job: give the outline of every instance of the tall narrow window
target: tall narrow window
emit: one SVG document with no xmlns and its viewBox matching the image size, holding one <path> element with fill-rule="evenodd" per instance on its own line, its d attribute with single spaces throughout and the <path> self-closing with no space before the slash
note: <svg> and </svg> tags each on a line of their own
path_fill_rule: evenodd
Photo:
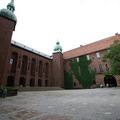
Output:
<svg viewBox="0 0 120 120">
<path fill-rule="evenodd" d="M 18 54 L 15 52 L 13 52 L 11 56 L 10 62 L 11 66 L 11 73 L 15 73 L 16 72 L 17 62 L 18 58 Z"/>
<path fill-rule="evenodd" d="M 100 73 L 103 72 L 102 64 L 99 64 Z"/>
<path fill-rule="evenodd" d="M 33 58 L 31 62 L 31 76 L 35 76 L 35 64 L 36 62 L 34 58 Z"/>
<path fill-rule="evenodd" d="M 86 55 L 88 61 L 89 59 L 90 61 L 90 56 L 88 55 Z"/>
<path fill-rule="evenodd" d="M 109 71 L 109 68 L 107 64 L 105 65 L 106 67 L 106 71 Z"/>
<path fill-rule="evenodd" d="M 10 64 L 13 64 L 13 58 L 10 59 Z"/>
<path fill-rule="evenodd" d="M 46 65 L 45 76 L 48 77 L 49 65 L 47 62 Z"/>
<path fill-rule="evenodd" d="M 39 62 L 38 75 L 40 77 L 42 77 L 43 63 L 42 60 L 41 62 L 40 60 Z"/>
<path fill-rule="evenodd" d="M 79 62 L 79 57 L 76 58 L 77 62 Z"/>
<path fill-rule="evenodd" d="M 21 72 L 21 74 L 26 74 L 27 70 L 27 66 L 28 58 L 27 56 L 23 56 L 22 59 Z"/>
</svg>

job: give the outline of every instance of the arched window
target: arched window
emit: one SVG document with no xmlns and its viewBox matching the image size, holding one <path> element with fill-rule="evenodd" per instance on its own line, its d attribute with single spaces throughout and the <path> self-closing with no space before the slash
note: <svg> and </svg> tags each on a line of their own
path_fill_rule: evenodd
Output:
<svg viewBox="0 0 120 120">
<path fill-rule="evenodd" d="M 28 58 L 27 56 L 23 56 L 22 59 L 22 65 L 21 70 L 21 74 L 26 74 L 27 70 L 27 66 Z"/>
<path fill-rule="evenodd" d="M 11 66 L 11 73 L 15 73 L 16 71 L 17 62 L 18 58 L 18 54 L 15 52 L 13 52 L 11 56 L 10 62 Z"/>
<path fill-rule="evenodd" d="M 21 86 L 21 84 L 24 88 L 25 84 L 25 78 L 23 77 L 21 77 L 19 82 L 19 86 Z"/>
<path fill-rule="evenodd" d="M 14 85 L 14 77 L 12 76 L 8 76 L 7 81 L 7 85 L 5 86 L 8 86 L 13 87 Z"/>
<path fill-rule="evenodd" d="M 42 77 L 43 63 L 42 61 L 39 61 L 39 65 L 38 74 L 39 77 Z"/>
<path fill-rule="evenodd" d="M 48 86 L 48 80 L 45 80 L 45 86 Z"/>
<path fill-rule="evenodd" d="M 45 75 L 48 79 L 49 71 L 49 65 L 50 64 L 46 63 Z"/>
<path fill-rule="evenodd" d="M 34 79 L 32 77 L 30 80 L 30 86 L 33 87 L 34 85 Z"/>
<path fill-rule="evenodd" d="M 42 86 L 42 80 L 40 78 L 38 81 L 38 86 Z"/>
<path fill-rule="evenodd" d="M 36 60 L 33 58 L 31 62 L 31 76 L 35 76 L 35 66 Z"/>
</svg>

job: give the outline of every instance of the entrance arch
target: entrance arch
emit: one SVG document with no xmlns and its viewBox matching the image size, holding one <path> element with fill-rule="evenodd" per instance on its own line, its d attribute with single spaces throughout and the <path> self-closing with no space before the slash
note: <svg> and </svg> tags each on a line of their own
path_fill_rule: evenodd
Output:
<svg viewBox="0 0 120 120">
<path fill-rule="evenodd" d="M 21 77 L 19 83 L 19 87 L 21 84 L 24 88 L 25 84 L 25 78 L 23 77 Z"/>
<path fill-rule="evenodd" d="M 30 80 L 30 87 L 34 87 L 34 79 L 32 77 Z"/>
<path fill-rule="evenodd" d="M 104 78 L 104 82 L 106 87 L 108 83 L 108 87 L 117 87 L 117 83 L 115 77 L 111 75 L 106 75 Z"/>
<path fill-rule="evenodd" d="M 12 76 L 8 76 L 7 81 L 7 86 L 13 87 L 14 85 L 14 77 Z"/>
</svg>

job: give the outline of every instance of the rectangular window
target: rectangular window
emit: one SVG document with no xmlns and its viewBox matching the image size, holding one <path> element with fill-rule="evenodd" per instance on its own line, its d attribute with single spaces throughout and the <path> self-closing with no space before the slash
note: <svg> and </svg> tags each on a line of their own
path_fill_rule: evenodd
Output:
<svg viewBox="0 0 120 120">
<path fill-rule="evenodd" d="M 98 51 L 96 54 L 97 58 L 100 58 L 100 53 Z"/>
<path fill-rule="evenodd" d="M 106 50 L 109 52 L 110 52 L 110 49 Z"/>
<path fill-rule="evenodd" d="M 77 60 L 78 63 L 79 61 L 79 57 L 75 60 Z"/>
<path fill-rule="evenodd" d="M 86 55 L 88 61 L 89 59 L 90 61 L 90 56 L 88 55 Z"/>
<path fill-rule="evenodd" d="M 99 64 L 100 73 L 103 72 L 102 65 L 103 64 Z"/>
</svg>

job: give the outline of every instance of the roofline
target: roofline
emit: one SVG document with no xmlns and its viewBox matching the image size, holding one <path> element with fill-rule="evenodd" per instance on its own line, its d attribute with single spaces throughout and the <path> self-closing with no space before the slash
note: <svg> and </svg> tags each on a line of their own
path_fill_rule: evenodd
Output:
<svg viewBox="0 0 120 120">
<path fill-rule="evenodd" d="M 105 49 L 96 50 L 96 51 L 85 54 L 84 54 L 77 56 L 72 57 L 65 59 L 64 57 L 64 60 L 68 60 L 71 59 L 82 56 L 87 55 L 101 51 L 109 49 L 110 48 L 103 48 Z"/>
<path fill-rule="evenodd" d="M 88 45 L 93 44 L 100 41 L 114 37 L 117 35 L 120 35 L 120 34 L 115 34 L 115 35 L 108 37 L 98 40 L 95 41 L 84 45 L 80 45 L 80 46 L 66 51 L 64 52 L 63 53 L 63 54 L 67 52 L 75 50 L 81 47 L 90 46 Z"/>
<path fill-rule="evenodd" d="M 38 55 L 48 59 L 52 59 L 51 56 L 48 55 L 38 51 L 27 46 L 13 40 L 11 42 L 12 46 L 13 45 L 28 51 L 30 52 Z"/>
</svg>

